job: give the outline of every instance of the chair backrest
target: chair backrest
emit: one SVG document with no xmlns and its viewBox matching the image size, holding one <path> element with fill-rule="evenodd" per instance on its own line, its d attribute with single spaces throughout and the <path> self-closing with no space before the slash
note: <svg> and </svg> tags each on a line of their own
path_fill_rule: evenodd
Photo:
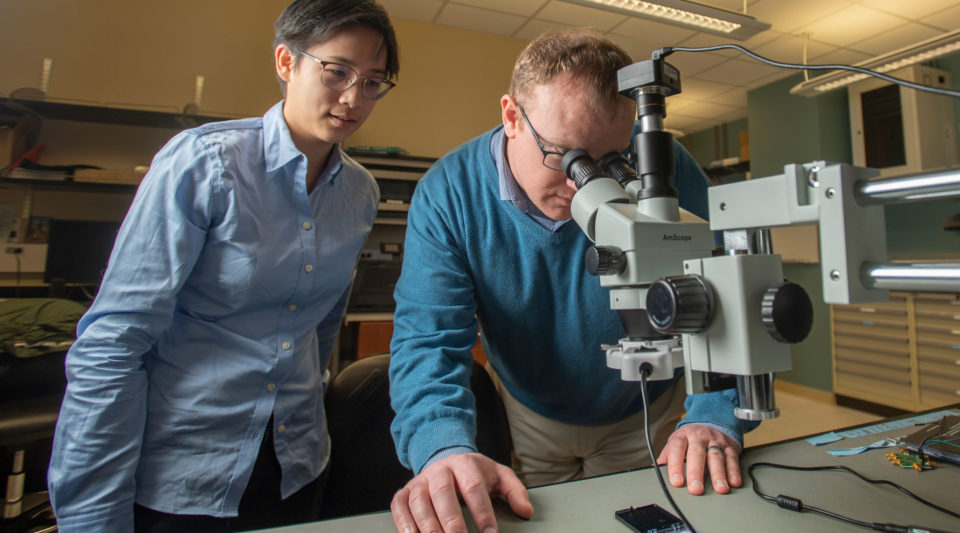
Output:
<svg viewBox="0 0 960 533">
<path fill-rule="evenodd" d="M 397 457 L 390 429 L 394 414 L 390 404 L 388 371 L 390 355 L 382 354 L 364 358 L 352 363 L 337 374 L 328 387 L 325 399 L 328 427 L 332 445 L 331 457 L 321 516 L 328 518 L 388 510 L 392 496 L 412 478 L 412 472 L 401 465 Z M 492 381 L 484 368 L 474 361 L 471 384 L 477 403 L 477 445 L 480 453 L 509 466 L 511 448 L 509 427 L 501 400 Z"/>
</svg>

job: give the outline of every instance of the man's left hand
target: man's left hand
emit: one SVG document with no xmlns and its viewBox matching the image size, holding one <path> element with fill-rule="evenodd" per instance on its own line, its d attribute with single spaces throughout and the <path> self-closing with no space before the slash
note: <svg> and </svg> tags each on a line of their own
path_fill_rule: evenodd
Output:
<svg viewBox="0 0 960 533">
<path fill-rule="evenodd" d="M 675 487 L 682 487 L 686 479 L 689 494 L 702 495 L 705 491 L 704 482 L 705 472 L 708 471 L 716 493 L 725 494 L 730 493 L 730 487 L 742 487 L 742 478 L 739 465 L 740 445 L 723 433 L 709 426 L 698 424 L 690 424 L 677 429 L 671 436 L 658 458 L 658 464 L 667 464 L 670 484 Z"/>
</svg>

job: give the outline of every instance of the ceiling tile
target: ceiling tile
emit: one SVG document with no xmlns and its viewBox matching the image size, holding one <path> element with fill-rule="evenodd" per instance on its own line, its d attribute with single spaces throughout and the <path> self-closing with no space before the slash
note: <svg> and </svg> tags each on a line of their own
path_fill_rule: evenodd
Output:
<svg viewBox="0 0 960 533">
<path fill-rule="evenodd" d="M 676 112 L 680 112 L 691 106 L 696 105 L 699 101 L 692 99 L 682 93 L 679 95 L 671 96 L 665 99 L 667 110 L 667 117 Z"/>
<path fill-rule="evenodd" d="M 892 30 L 888 31 L 850 45 L 850 48 L 868 53 L 872 55 L 879 55 L 905 47 L 939 35 L 941 31 L 922 24 L 909 23 Z"/>
<path fill-rule="evenodd" d="M 787 69 L 779 69 L 768 75 L 740 85 L 745 89 L 751 89 L 764 86 L 784 78 L 795 74 L 800 71 Z"/>
<path fill-rule="evenodd" d="M 731 84 L 720 83 L 693 78 L 681 81 L 682 92 L 689 98 L 696 100 L 707 100 L 714 95 L 723 93 L 734 88 Z"/>
<path fill-rule="evenodd" d="M 490 9 L 507 13 L 525 16 L 530 16 L 546 4 L 548 0 L 453 0 L 452 3 L 468 5 Z"/>
<path fill-rule="evenodd" d="M 667 56 L 667 62 L 673 65 L 680 71 L 681 77 L 681 82 L 684 78 L 693 76 L 710 68 L 714 67 L 731 60 L 728 57 L 710 52 L 701 52 L 697 53 L 687 52 L 677 52 Z"/>
<path fill-rule="evenodd" d="M 683 110 L 683 114 L 687 116 L 704 118 L 708 119 L 712 119 L 740 112 L 740 108 L 718 104 L 711 102 L 700 102 L 696 104 L 688 107 Z M 743 109 L 744 113 L 745 115 L 745 109 Z"/>
<path fill-rule="evenodd" d="M 440 0 L 380 0 L 390 17 L 429 22 L 433 22 L 437 14 L 440 10 L 444 2 Z"/>
<path fill-rule="evenodd" d="M 658 47 L 673 46 L 700 32 L 677 26 L 636 17 L 626 17 L 623 23 L 612 29 L 612 33 L 646 41 L 654 41 L 658 43 Z"/>
<path fill-rule="evenodd" d="M 617 44 L 627 52 L 635 62 L 650 59 L 654 51 L 662 47 L 661 43 L 654 41 L 640 40 L 620 35 L 608 33 L 604 36 Z"/>
<path fill-rule="evenodd" d="M 852 5 L 851 2 L 840 0 L 761 0 L 749 7 L 748 13 L 761 21 L 772 24 L 774 30 L 790 33 L 800 27 L 811 23 L 832 13 Z"/>
<path fill-rule="evenodd" d="M 697 74 L 695 78 L 710 81 L 726 83 L 732 85 L 741 85 L 759 79 L 777 71 L 777 67 L 766 65 L 758 61 L 750 60 L 733 59 Z"/>
<path fill-rule="evenodd" d="M 526 21 L 525 17 L 478 8 L 448 3 L 437 17 L 436 23 L 472 30 L 508 36 L 512 35 Z"/>
<path fill-rule="evenodd" d="M 572 26 L 536 19 L 530 19 L 522 27 L 513 34 L 513 37 L 526 40 L 531 41 L 547 31 L 554 30 L 563 30 Z"/>
<path fill-rule="evenodd" d="M 580 26 L 587 26 L 595 28 L 601 31 L 606 31 L 620 24 L 630 17 L 622 14 L 560 1 L 551 1 L 536 14 L 536 18 L 559 23 Z"/>
<path fill-rule="evenodd" d="M 696 32 L 695 34 L 677 44 L 677 46 L 696 48 L 707 47 L 729 44 L 743 45 L 737 41 L 711 34 L 700 32 Z M 721 49 L 710 53 L 719 54 L 731 58 L 740 56 L 742 53 L 738 51 L 729 49 Z"/>
<path fill-rule="evenodd" d="M 746 109 L 748 105 L 746 90 L 741 88 L 737 88 L 711 97 L 711 101 L 716 103 L 723 104 Z"/>
<path fill-rule="evenodd" d="M 826 54 L 812 58 L 811 64 L 833 64 L 852 65 L 871 58 L 873 55 L 846 48 L 840 48 Z"/>
<path fill-rule="evenodd" d="M 811 39 L 840 46 L 845 46 L 888 31 L 906 23 L 902 18 L 860 5 L 854 5 L 835 12 L 811 24 L 802 27 L 797 33 L 810 33 Z"/>
<path fill-rule="evenodd" d="M 775 61 L 790 63 L 802 64 L 804 47 L 806 43 L 808 63 L 810 58 L 836 50 L 838 47 L 799 35 L 788 34 L 752 50 L 759 55 Z"/>
<path fill-rule="evenodd" d="M 861 0 L 863 5 L 891 13 L 905 18 L 914 19 L 919 19 L 945 9 L 952 7 L 956 4 L 956 0 L 911 0 L 908 2 L 901 0 Z"/>
<path fill-rule="evenodd" d="M 679 114 L 674 114 L 666 116 L 664 123 L 665 128 L 676 129 L 688 134 L 706 128 L 706 126 L 700 126 L 704 123 L 704 119 L 697 117 L 687 116 Z"/>
<path fill-rule="evenodd" d="M 957 5 L 920 20 L 924 23 L 947 31 L 960 28 L 960 5 Z"/>
</svg>

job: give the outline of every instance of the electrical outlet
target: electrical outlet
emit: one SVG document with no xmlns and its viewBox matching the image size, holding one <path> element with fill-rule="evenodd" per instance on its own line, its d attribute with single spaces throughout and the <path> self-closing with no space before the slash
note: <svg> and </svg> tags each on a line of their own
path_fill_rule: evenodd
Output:
<svg viewBox="0 0 960 533">
<path fill-rule="evenodd" d="M 7 254 L 11 254 L 15 255 L 22 254 L 23 252 L 23 248 L 21 247 L 6 247 L 5 252 Z"/>
</svg>

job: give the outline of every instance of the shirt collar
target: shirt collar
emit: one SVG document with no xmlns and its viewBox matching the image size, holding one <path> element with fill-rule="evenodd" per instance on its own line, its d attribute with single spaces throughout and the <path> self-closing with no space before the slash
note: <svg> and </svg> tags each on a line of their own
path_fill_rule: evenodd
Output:
<svg viewBox="0 0 960 533">
<path fill-rule="evenodd" d="M 507 163 L 506 152 L 506 138 L 503 127 L 501 125 L 493 134 L 491 138 L 490 151 L 498 172 L 500 199 L 504 201 L 509 201 L 539 224 L 554 233 L 571 219 L 556 221 L 546 216 L 529 198 L 519 185 Z"/>
<path fill-rule="evenodd" d="M 302 153 L 297 149 L 292 140 L 289 129 L 283 117 L 283 99 L 269 109 L 263 117 L 264 158 L 268 176 L 275 176 L 278 170 L 298 157 L 303 157 Z"/>
<path fill-rule="evenodd" d="M 305 163 L 306 158 L 294 144 L 288 127 L 283 116 L 283 99 L 267 111 L 263 118 L 264 155 L 266 165 L 267 175 L 271 178 L 280 174 L 276 172 L 300 157 Z M 325 167 L 318 178 L 317 185 L 329 182 L 338 175 L 343 165 L 342 153 L 339 143 L 332 147 Z"/>
</svg>

